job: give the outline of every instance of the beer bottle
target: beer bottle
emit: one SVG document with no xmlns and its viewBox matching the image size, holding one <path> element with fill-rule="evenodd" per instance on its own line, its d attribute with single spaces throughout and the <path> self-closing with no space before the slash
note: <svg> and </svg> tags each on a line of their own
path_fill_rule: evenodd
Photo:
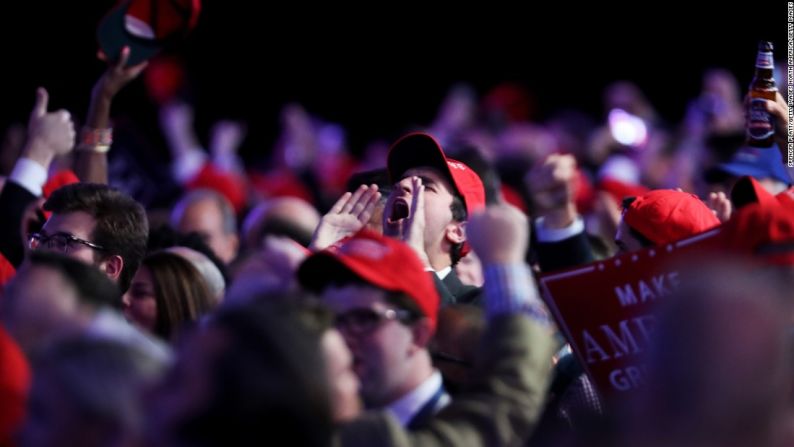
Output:
<svg viewBox="0 0 794 447">
<path fill-rule="evenodd" d="M 771 42 L 761 40 L 759 44 L 754 76 L 750 85 L 747 119 L 747 137 L 749 146 L 766 148 L 772 146 L 774 141 L 774 117 L 767 112 L 763 100 L 775 101 L 777 89 L 774 78 L 773 47 Z"/>
</svg>

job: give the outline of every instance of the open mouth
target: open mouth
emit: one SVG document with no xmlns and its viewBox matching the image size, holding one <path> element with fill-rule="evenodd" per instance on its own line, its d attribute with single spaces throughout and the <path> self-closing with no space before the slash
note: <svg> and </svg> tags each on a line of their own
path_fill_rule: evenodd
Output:
<svg viewBox="0 0 794 447">
<path fill-rule="evenodd" d="M 393 223 L 397 222 L 402 219 L 408 218 L 410 214 L 410 209 L 408 204 L 405 200 L 401 199 L 396 199 L 392 205 L 391 216 L 390 214 L 389 221 Z"/>
</svg>

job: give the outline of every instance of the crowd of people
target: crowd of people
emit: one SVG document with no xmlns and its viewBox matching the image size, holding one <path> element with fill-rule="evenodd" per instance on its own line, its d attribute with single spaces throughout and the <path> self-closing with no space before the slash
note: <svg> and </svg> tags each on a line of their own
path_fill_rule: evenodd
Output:
<svg viewBox="0 0 794 447">
<path fill-rule="evenodd" d="M 2 159 L 10 159 L 0 193 L 0 282 L 0 446 L 210 446 L 270 443 L 294 446 L 557 446 L 580 445 L 785 446 L 794 443 L 794 392 L 791 285 L 794 280 L 794 194 L 786 161 L 788 108 L 782 96 L 763 102 L 776 123 L 775 145 L 769 149 L 746 146 L 743 94 L 731 72 L 717 69 L 704 73 L 702 93 L 689 104 L 681 123 L 665 123 L 636 84 L 616 81 L 604 91 L 605 118 L 602 123 L 572 109 L 539 122 L 529 92 L 515 84 L 501 84 L 481 98 L 469 86 L 453 86 L 432 123 L 407 130 L 393 141 L 375 141 L 354 158 L 342 127 L 313 115 L 299 104 L 284 105 L 279 138 L 256 168 L 242 162 L 237 152 L 246 135 L 246 123 L 219 121 L 205 149 L 194 131 L 193 108 L 175 89 L 158 95 L 161 128 L 180 196 L 166 207 L 112 176 L 127 157 L 114 157 L 114 148 L 139 141 L 112 125 L 111 107 L 117 95 L 158 59 L 129 66 L 127 47 L 95 82 L 83 126 L 66 110 L 50 111 L 47 90 L 39 88 L 23 138 L 12 138 L 17 128 L 8 128 Z M 541 275 L 688 238 L 719 227 L 720 235 L 681 279 L 681 287 L 659 304 L 659 317 L 647 355 L 647 382 L 639 390 L 615 397 L 600 391 L 571 350 L 537 285 Z M 584 299 L 601 299 L 582 289 Z"/>
</svg>

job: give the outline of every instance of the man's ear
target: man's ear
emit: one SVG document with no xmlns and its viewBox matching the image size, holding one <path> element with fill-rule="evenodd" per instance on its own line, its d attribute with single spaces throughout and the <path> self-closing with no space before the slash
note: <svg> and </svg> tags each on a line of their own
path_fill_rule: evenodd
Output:
<svg viewBox="0 0 794 447">
<path fill-rule="evenodd" d="M 466 239 L 465 226 L 465 222 L 453 222 L 448 223 L 445 229 L 445 239 L 452 244 L 456 244 L 463 243 Z"/>
<path fill-rule="evenodd" d="M 124 266 L 124 262 L 121 256 L 117 255 L 112 255 L 100 263 L 100 269 L 111 279 L 117 282 Z"/>
<path fill-rule="evenodd" d="M 415 346 L 423 349 L 427 347 L 432 339 L 434 334 L 434 331 L 429 318 L 423 317 L 414 323 L 411 327 Z"/>
</svg>

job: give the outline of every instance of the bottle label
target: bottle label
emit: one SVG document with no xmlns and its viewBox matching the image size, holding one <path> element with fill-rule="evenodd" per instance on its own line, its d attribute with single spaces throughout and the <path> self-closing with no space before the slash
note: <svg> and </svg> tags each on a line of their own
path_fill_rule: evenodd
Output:
<svg viewBox="0 0 794 447">
<path fill-rule="evenodd" d="M 774 132 L 774 123 L 773 118 L 769 112 L 767 112 L 763 99 L 757 98 L 751 99 L 749 108 L 747 133 L 749 138 L 753 140 L 763 140 L 770 137 Z"/>
<path fill-rule="evenodd" d="M 756 64 L 756 68 L 763 69 L 774 69 L 773 56 L 773 52 L 759 52 L 757 56 Z"/>
</svg>

